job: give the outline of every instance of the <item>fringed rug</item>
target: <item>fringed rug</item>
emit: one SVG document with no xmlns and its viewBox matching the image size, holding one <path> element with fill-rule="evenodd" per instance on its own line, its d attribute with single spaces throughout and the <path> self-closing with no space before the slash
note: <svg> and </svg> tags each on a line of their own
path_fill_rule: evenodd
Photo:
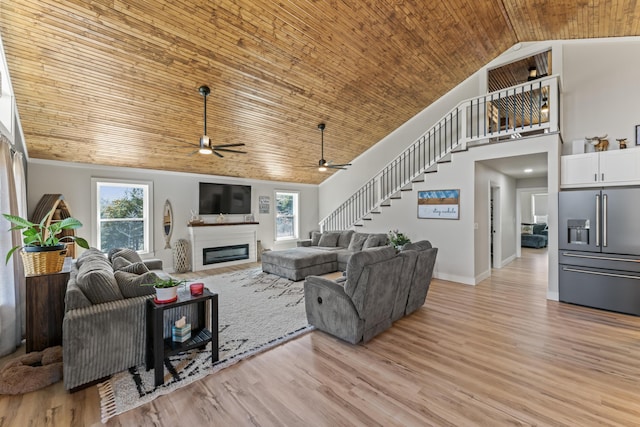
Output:
<svg viewBox="0 0 640 427">
<path fill-rule="evenodd" d="M 203 282 L 207 288 L 219 295 L 219 362 L 211 366 L 211 343 L 203 350 L 195 350 L 171 357 L 165 363 L 165 381 L 163 385 L 154 387 L 154 369 L 147 371 L 144 366 L 135 367 L 115 375 L 110 379 L 98 385 L 101 403 L 102 421 L 106 422 L 109 418 L 132 409 L 238 362 L 248 357 L 273 347 L 313 329 L 307 322 L 304 304 L 303 281 L 296 282 L 263 272 L 259 267 L 238 272 L 223 274 L 191 281 Z"/>
</svg>

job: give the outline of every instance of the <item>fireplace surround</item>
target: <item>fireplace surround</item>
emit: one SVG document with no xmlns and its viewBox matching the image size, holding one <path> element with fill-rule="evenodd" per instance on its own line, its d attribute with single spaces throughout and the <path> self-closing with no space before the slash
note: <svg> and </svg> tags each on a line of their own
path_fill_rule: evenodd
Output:
<svg viewBox="0 0 640 427">
<path fill-rule="evenodd" d="M 191 250 L 193 271 L 216 268 L 257 261 L 257 229 L 258 223 L 241 223 L 192 224 L 188 226 Z"/>
</svg>

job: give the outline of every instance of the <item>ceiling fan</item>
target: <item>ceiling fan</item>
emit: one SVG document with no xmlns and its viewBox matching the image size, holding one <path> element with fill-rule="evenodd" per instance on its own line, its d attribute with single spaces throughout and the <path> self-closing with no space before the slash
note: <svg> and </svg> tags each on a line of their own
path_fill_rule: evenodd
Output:
<svg viewBox="0 0 640 427">
<path fill-rule="evenodd" d="M 230 147 L 246 146 L 244 143 L 225 144 L 213 145 L 210 139 L 207 135 L 207 113 L 206 115 L 207 98 L 210 93 L 210 88 L 205 85 L 199 87 L 199 92 L 204 98 L 204 132 L 200 139 L 199 149 L 190 154 L 192 155 L 196 153 L 205 154 L 214 154 L 221 158 L 225 157 L 219 152 L 224 152 L 246 154 L 246 152 L 232 149 Z"/>
<path fill-rule="evenodd" d="M 318 171 L 325 172 L 328 168 L 333 169 L 346 170 L 346 167 L 352 165 L 351 163 L 343 164 L 334 164 L 330 161 L 326 161 L 324 157 L 324 140 L 323 136 L 324 136 L 325 123 L 318 124 L 318 128 L 321 132 L 321 158 L 318 163 Z"/>
</svg>

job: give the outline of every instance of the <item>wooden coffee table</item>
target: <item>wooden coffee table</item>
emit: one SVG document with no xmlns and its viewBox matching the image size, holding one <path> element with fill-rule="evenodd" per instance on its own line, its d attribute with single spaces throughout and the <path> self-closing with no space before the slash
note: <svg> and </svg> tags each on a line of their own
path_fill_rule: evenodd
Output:
<svg viewBox="0 0 640 427">
<path fill-rule="evenodd" d="M 188 290 L 179 291 L 177 301 L 169 303 L 157 303 L 152 299 L 147 300 L 147 342 L 146 365 L 147 370 L 154 368 L 155 386 L 163 385 L 164 379 L 164 366 L 163 361 L 167 358 L 178 353 L 197 348 L 204 348 L 208 342 L 212 342 L 212 365 L 219 360 L 218 341 L 218 294 L 211 292 L 205 288 L 203 294 L 199 296 L 192 296 Z M 191 338 L 183 343 L 173 342 L 171 336 L 164 338 L 163 331 L 164 310 L 196 303 L 197 309 L 198 327 L 191 331 Z M 206 327 L 206 302 L 210 302 L 210 328 Z"/>
</svg>

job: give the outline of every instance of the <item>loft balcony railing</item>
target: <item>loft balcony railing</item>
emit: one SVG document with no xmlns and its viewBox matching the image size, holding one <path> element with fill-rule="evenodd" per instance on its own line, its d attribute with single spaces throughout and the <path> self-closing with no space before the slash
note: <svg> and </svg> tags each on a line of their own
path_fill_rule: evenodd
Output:
<svg viewBox="0 0 640 427">
<path fill-rule="evenodd" d="M 347 229 L 359 224 L 373 213 L 379 211 L 381 207 L 389 204 L 391 199 L 398 198 L 401 191 L 410 189 L 412 183 L 423 180 L 425 173 L 436 171 L 438 163 L 449 160 L 452 153 L 465 150 L 475 143 L 487 143 L 520 138 L 526 136 L 559 131 L 559 76 L 551 76 L 511 87 L 461 102 L 430 128 L 402 153 L 395 158 L 336 209 L 320 221 L 320 230 L 334 230 Z"/>
</svg>

